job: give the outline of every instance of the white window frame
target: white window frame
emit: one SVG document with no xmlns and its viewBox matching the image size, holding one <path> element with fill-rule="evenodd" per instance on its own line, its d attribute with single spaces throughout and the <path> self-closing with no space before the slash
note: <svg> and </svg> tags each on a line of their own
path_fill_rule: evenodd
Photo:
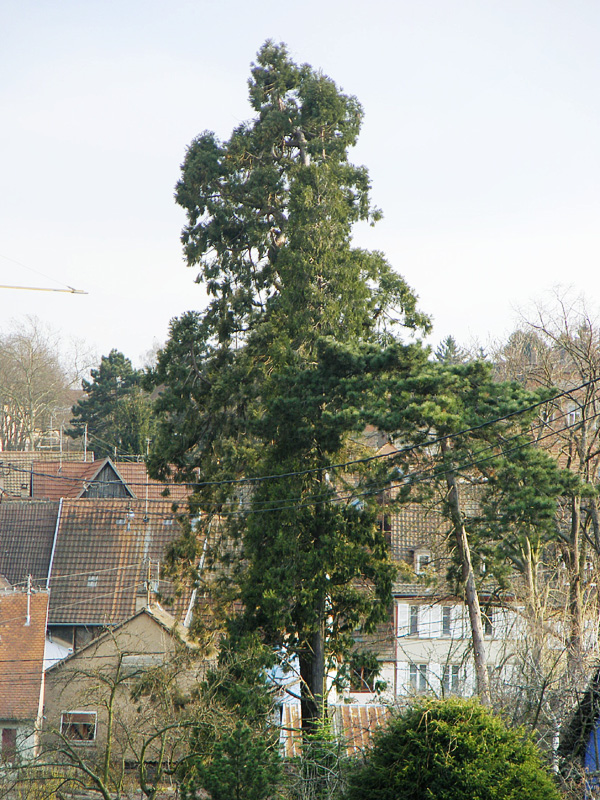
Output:
<svg viewBox="0 0 600 800">
<path fill-rule="evenodd" d="M 442 684 L 444 697 L 445 696 L 461 694 L 461 682 L 460 665 L 454 664 L 446 664 L 443 666 L 442 677 Z"/>
<path fill-rule="evenodd" d="M 419 637 L 420 610 L 420 605 L 410 605 L 409 608 L 409 635 Z"/>
<path fill-rule="evenodd" d="M 453 610 L 453 606 L 442 606 L 441 633 L 442 637 L 452 637 Z"/>
<path fill-rule="evenodd" d="M 61 720 L 60 731 L 62 736 L 68 740 L 71 745 L 78 746 L 91 746 L 95 745 L 97 736 L 97 712 L 86 709 L 74 709 L 61 712 Z M 84 715 L 90 718 L 90 722 L 83 724 L 92 724 L 93 719 L 93 736 L 89 739 L 83 739 L 71 738 L 65 731 L 66 727 L 75 724 L 70 720 L 65 718 L 70 715 Z"/>
<path fill-rule="evenodd" d="M 431 552 L 427 551 L 416 553 L 414 558 L 415 562 L 415 573 L 419 575 L 427 574 L 426 573 L 432 563 L 432 556 Z"/>
<path fill-rule="evenodd" d="M 411 663 L 409 666 L 409 684 L 412 692 L 420 694 L 426 693 L 429 689 L 428 670 L 428 663 Z"/>
</svg>

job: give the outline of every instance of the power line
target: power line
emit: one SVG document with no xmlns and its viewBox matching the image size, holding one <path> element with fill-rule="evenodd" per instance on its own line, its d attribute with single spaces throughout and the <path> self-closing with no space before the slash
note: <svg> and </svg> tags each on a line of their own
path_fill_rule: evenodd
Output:
<svg viewBox="0 0 600 800">
<path fill-rule="evenodd" d="M 243 513 L 254 514 L 266 513 L 297 508 L 307 508 L 331 498 L 332 502 L 354 500 L 363 497 L 375 496 L 385 490 L 396 489 L 408 485 L 413 485 L 447 474 L 447 468 L 438 468 L 436 464 L 415 472 L 404 475 L 401 481 L 376 485 L 362 492 L 349 492 L 344 495 L 333 495 L 331 489 L 321 493 L 309 495 L 305 499 L 310 502 L 299 503 L 302 498 L 288 498 L 292 504 L 290 505 L 255 508 L 251 506 L 244 510 L 227 511 L 222 509 L 218 513 L 222 516 L 235 516 Z M 461 464 L 453 465 L 453 471 L 460 472 L 494 460 L 501 456 L 536 445 L 540 442 L 553 437 L 567 430 L 573 426 L 567 426 L 557 431 L 551 431 L 546 436 L 533 440 L 527 440 L 521 444 L 503 451 L 499 454 L 495 453 L 482 459 L 477 458 Z M 588 420 L 594 419 L 600 416 L 600 412 L 590 416 Z M 492 444 L 480 451 L 485 452 L 493 448 Z M 260 501 L 266 504 L 272 501 Z M 238 500 L 238 506 L 242 504 Z"/>
<path fill-rule="evenodd" d="M 265 513 L 296 508 L 306 508 L 330 498 L 338 502 L 372 496 L 386 489 L 400 488 L 408 484 L 413 485 L 426 480 L 429 474 L 434 477 L 445 474 L 445 470 L 436 470 L 436 465 L 404 475 L 400 482 L 386 483 L 373 486 L 362 492 L 351 491 L 344 495 L 332 495 L 332 489 L 302 497 L 280 498 L 279 502 L 285 501 L 287 505 L 269 505 L 275 501 L 252 501 L 252 506 L 241 498 L 221 504 L 221 508 L 217 513 L 221 516 L 233 516 L 245 513 Z M 377 458 L 395 458 L 401 454 L 434 444 L 488 426 L 506 417 L 500 417 L 469 429 L 465 429 L 455 434 L 420 443 L 390 454 L 381 454 L 363 459 L 345 462 L 348 466 Z M 571 424 L 549 432 L 545 436 L 526 441 L 517 447 L 504 450 L 504 454 L 538 444 L 548 438 L 554 437 L 573 428 Z M 87 498 L 87 502 L 150 503 L 173 502 L 168 499 L 118 498 Z M 486 463 L 498 457 L 498 453 L 482 459 L 478 458 L 462 464 L 455 465 L 454 469 L 458 472 Z M 311 469 L 282 475 L 272 475 L 264 476 L 264 480 L 305 474 L 315 471 Z M 70 478 L 44 473 L 33 473 L 42 477 L 57 477 L 61 480 L 69 480 L 81 482 L 82 478 Z M 246 483 L 255 479 L 233 481 L 213 482 L 212 485 L 239 483 Z M 123 514 L 122 507 L 102 510 L 106 513 Z M 548 421 L 541 421 L 533 430 L 548 427 Z M 118 485 L 119 481 L 98 481 L 97 484 Z M 596 382 L 589 381 L 568 392 L 571 392 Z M 479 454 L 494 449 L 495 445 L 487 445 Z M 519 438 L 525 434 L 518 434 L 505 441 L 509 442 Z M 585 419 L 588 423 L 600 415 L 595 414 Z M 146 515 L 163 516 L 158 512 L 152 511 Z M 528 409 L 512 412 L 509 416 L 514 416 Z M 129 483 L 129 486 L 146 486 L 146 484 Z M 232 510 L 227 510 L 226 505 L 238 507 Z M 564 412 L 559 418 L 568 416 L 569 412 Z M 189 486 L 199 486 L 208 484 L 186 484 Z M 535 404 L 535 406 L 544 405 L 547 401 Z M 16 471 L 29 472 L 16 467 Z M 185 484 L 169 484 L 180 487 Z M 82 502 L 78 498 L 72 502 Z M 327 469 L 334 470 L 333 465 Z M 264 507 L 256 507 L 259 503 Z"/>
<path fill-rule="evenodd" d="M 295 477 L 323 471 L 323 469 L 332 470 L 341 469 L 378 460 L 396 458 L 424 447 L 428 447 L 466 435 L 534 410 L 596 383 L 600 380 L 600 378 L 590 380 L 545 399 L 509 413 L 461 430 L 398 449 L 393 453 L 377 454 L 319 467 L 268 475 L 215 481 L 199 481 L 167 482 L 150 480 L 150 484 L 146 482 L 130 482 L 126 485 L 133 487 L 144 487 L 148 485 L 162 485 L 166 487 L 181 487 L 197 489 L 207 486 L 220 486 L 263 482 L 269 480 L 278 480 L 288 477 Z M 85 482 L 85 478 L 59 475 L 20 468 L 10 464 L 4 464 L 6 468 L 29 475 L 76 483 Z M 120 482 L 99 480 L 94 483 L 113 485 Z"/>
</svg>

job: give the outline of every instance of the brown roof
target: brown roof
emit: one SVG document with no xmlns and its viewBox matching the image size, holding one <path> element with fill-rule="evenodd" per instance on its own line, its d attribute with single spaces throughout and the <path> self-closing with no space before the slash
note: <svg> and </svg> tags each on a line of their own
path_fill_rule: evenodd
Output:
<svg viewBox="0 0 600 800">
<path fill-rule="evenodd" d="M 425 546 L 435 550 L 444 542 L 450 525 L 439 512 L 434 509 L 428 509 L 425 505 L 411 504 L 401 505 L 392 511 L 389 517 L 391 528 L 391 552 L 392 558 L 395 562 L 404 561 L 412 564 L 412 555 L 416 549 Z"/>
<path fill-rule="evenodd" d="M 50 583 L 51 593 L 49 620 L 50 624 L 110 625 L 122 622 L 136 612 L 136 596 L 146 596 L 146 583 L 149 576 L 152 585 L 157 579 L 159 570 L 165 559 L 165 548 L 180 536 L 180 527 L 172 514 L 172 500 L 114 500 L 96 499 L 64 500 L 61 514 Z M 169 594 L 171 586 L 161 581 L 160 591 Z M 180 607 L 186 606 L 182 599 Z"/>
<path fill-rule="evenodd" d="M 385 706 L 373 704 L 346 704 L 337 706 L 334 710 L 334 726 L 337 730 L 339 736 L 346 742 L 348 756 L 364 755 L 365 751 L 371 747 L 374 733 L 388 721 L 389 709 Z"/>
<path fill-rule="evenodd" d="M 31 493 L 32 497 L 56 500 L 62 498 L 77 498 L 105 464 L 104 460 L 89 462 L 32 462 Z"/>
<path fill-rule="evenodd" d="M 33 592 L 30 597 L 30 619 L 27 625 L 28 598 L 26 592 L 0 591 L 0 720 L 36 720 L 40 711 L 40 696 L 42 689 L 43 667 L 48 596 L 48 592 Z"/>
<path fill-rule="evenodd" d="M 23 585 L 30 574 L 35 584 L 44 586 L 48 575 L 59 507 L 59 503 L 35 500 L 0 501 L 0 573 L 13 585 Z"/>
<path fill-rule="evenodd" d="M 167 497 L 172 501 L 185 501 L 192 491 L 184 484 L 167 485 L 149 478 L 145 462 L 112 462 L 109 457 L 98 461 L 81 463 L 67 462 L 34 462 L 32 470 L 31 493 L 33 497 L 50 499 L 69 498 L 77 498 L 83 496 L 94 484 L 99 483 L 95 495 L 110 497 L 112 486 L 116 480 L 122 482 L 132 496 L 139 499 L 162 499 Z M 110 474 L 107 478 L 106 468 L 110 469 Z"/>
<path fill-rule="evenodd" d="M 0 496 L 3 492 L 10 497 L 26 497 L 30 496 L 31 471 L 33 462 L 41 462 L 56 461 L 58 453 L 54 452 L 26 451 L 0 451 Z M 84 453 L 80 451 L 65 451 L 62 456 L 62 463 L 73 462 L 84 462 Z"/>
</svg>

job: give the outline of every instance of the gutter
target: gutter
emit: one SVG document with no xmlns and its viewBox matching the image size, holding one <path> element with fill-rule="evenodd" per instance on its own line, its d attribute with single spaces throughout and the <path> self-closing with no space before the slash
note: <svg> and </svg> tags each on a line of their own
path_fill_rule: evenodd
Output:
<svg viewBox="0 0 600 800">
<path fill-rule="evenodd" d="M 61 517 L 63 502 L 62 496 L 59 501 L 59 505 L 58 509 L 56 525 L 54 535 L 52 548 L 47 577 L 46 584 L 46 588 L 49 592 L 49 584 L 50 582 L 56 546 L 58 533 Z"/>
</svg>

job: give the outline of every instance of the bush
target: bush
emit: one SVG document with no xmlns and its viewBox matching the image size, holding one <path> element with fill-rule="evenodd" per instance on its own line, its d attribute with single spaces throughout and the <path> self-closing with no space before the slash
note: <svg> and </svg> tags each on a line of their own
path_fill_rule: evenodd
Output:
<svg viewBox="0 0 600 800">
<path fill-rule="evenodd" d="M 544 766 L 537 747 L 519 730 L 509 730 L 499 718 L 494 716 L 476 701 L 448 700 L 423 700 L 414 704 L 405 712 L 395 717 L 384 731 L 379 734 L 365 762 L 355 769 L 350 778 L 347 800 L 525 800 L 559 800 L 560 795 Z"/>
</svg>

